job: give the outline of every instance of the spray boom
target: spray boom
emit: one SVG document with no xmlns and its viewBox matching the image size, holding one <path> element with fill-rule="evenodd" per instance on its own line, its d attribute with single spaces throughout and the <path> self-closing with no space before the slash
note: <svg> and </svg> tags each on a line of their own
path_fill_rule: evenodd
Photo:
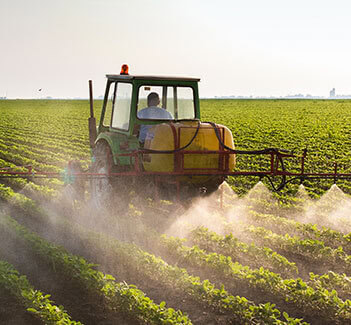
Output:
<svg viewBox="0 0 351 325">
<path fill-rule="evenodd" d="M 275 192 L 282 189 L 289 183 L 296 181 L 302 183 L 307 180 L 331 179 L 335 183 L 339 180 L 351 180 L 351 173 L 342 173 L 338 172 L 338 165 L 335 161 L 333 171 L 325 173 L 305 173 L 305 164 L 307 156 L 307 149 L 304 149 L 302 155 L 298 155 L 277 149 L 271 148 L 268 149 L 253 151 L 246 151 L 234 150 L 230 151 L 225 149 L 209 151 L 197 150 L 186 150 L 175 152 L 174 155 L 177 156 L 178 165 L 174 171 L 166 172 L 160 172 L 146 171 L 139 167 L 143 155 L 162 154 L 169 154 L 168 150 L 165 152 L 159 151 L 153 152 L 149 150 L 145 149 L 136 150 L 129 153 L 118 154 L 118 156 L 128 157 L 134 161 L 134 168 L 128 171 L 112 172 L 108 174 L 100 173 L 83 172 L 75 173 L 70 172 L 70 176 L 89 179 L 94 178 L 98 178 L 128 176 L 132 177 L 147 176 L 154 176 L 158 178 L 165 176 L 179 176 L 186 175 L 201 176 L 216 175 L 225 177 L 228 176 L 255 176 L 261 178 L 267 178 Z M 267 170 L 253 171 L 230 171 L 226 162 L 229 160 L 229 156 L 234 154 L 237 155 L 268 155 L 270 160 L 270 166 Z M 184 160 L 187 155 L 204 155 L 221 155 L 222 162 L 217 170 L 194 169 L 188 170 L 184 168 Z M 65 172 L 58 173 L 52 172 L 48 172 L 34 171 L 32 166 L 23 166 L 28 170 L 22 171 L 15 171 L 9 168 L 0 168 L 0 178 L 58 178 L 65 179 Z M 284 162 L 286 158 L 296 158 L 300 159 L 300 166 L 297 172 L 290 172 L 286 170 Z M 273 179 L 279 179 L 279 183 L 274 183 Z"/>
</svg>

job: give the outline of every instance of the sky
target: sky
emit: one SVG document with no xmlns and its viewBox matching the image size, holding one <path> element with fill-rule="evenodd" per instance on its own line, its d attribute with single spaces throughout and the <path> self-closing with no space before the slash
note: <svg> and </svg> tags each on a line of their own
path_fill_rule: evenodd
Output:
<svg viewBox="0 0 351 325">
<path fill-rule="evenodd" d="M 76 0 L 0 0 L 0 96 L 11 98 L 40 98 L 48 96 L 62 98 L 88 97 L 88 80 L 93 79 L 95 96 L 103 95 L 106 81 L 105 75 L 119 73 L 122 64 L 128 64 L 130 74 L 190 76 L 202 78 L 199 87 L 201 97 L 224 96 L 281 96 L 300 93 L 327 97 L 334 86 L 337 94 L 351 94 L 351 44 L 350 40 L 351 26 L 351 2 L 346 0 L 327 1 L 323 0 L 239 0 Z"/>
</svg>

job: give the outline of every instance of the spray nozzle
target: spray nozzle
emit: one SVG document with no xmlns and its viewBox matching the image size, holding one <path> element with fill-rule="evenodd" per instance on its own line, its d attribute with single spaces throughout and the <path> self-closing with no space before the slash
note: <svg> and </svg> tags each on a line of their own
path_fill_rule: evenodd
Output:
<svg viewBox="0 0 351 325">
<path fill-rule="evenodd" d="M 207 188 L 206 187 L 203 187 L 199 188 L 199 194 L 201 195 L 205 195 L 207 192 Z"/>
</svg>

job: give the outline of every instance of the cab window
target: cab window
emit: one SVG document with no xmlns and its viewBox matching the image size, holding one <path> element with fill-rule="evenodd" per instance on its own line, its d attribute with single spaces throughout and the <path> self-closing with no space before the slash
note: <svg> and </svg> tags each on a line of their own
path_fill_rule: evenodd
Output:
<svg viewBox="0 0 351 325">
<path fill-rule="evenodd" d="M 103 125 L 108 127 L 109 126 L 111 125 L 112 109 L 113 103 L 113 99 L 116 87 L 116 83 L 112 83 L 109 89 L 109 97 L 106 105 L 105 112 L 103 118 Z"/>
<path fill-rule="evenodd" d="M 138 99 L 138 112 L 137 117 L 140 119 L 152 119 L 156 120 L 163 119 L 179 120 L 186 119 L 194 119 L 195 117 L 194 90 L 190 87 L 170 86 L 158 86 L 144 85 L 139 88 Z M 151 107 L 153 108 L 153 114 L 148 114 L 143 110 Z M 156 105 L 155 99 L 156 94 L 158 97 L 158 104 Z M 163 108 L 167 113 L 158 110 Z"/>
<path fill-rule="evenodd" d="M 129 128 L 130 114 L 131 107 L 132 85 L 133 84 L 118 82 L 116 85 L 112 102 L 112 118 L 111 127 L 126 130 L 130 129 Z"/>
</svg>

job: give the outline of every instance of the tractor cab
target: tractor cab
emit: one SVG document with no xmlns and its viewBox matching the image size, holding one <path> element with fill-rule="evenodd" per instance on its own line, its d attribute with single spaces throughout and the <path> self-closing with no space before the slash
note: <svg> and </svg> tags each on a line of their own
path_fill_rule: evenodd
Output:
<svg viewBox="0 0 351 325">
<path fill-rule="evenodd" d="M 109 144 L 116 164 L 129 164 L 122 155 L 119 159 L 114 155 L 125 151 L 136 150 L 144 145 L 145 134 L 145 125 L 149 131 L 153 125 L 164 123 L 176 123 L 180 121 L 194 121 L 200 119 L 198 87 L 198 83 L 200 79 L 194 78 L 171 77 L 149 76 L 133 76 L 122 70 L 120 75 L 107 75 L 107 82 L 103 105 L 98 129 L 96 142 L 104 140 Z M 159 104 L 152 103 L 148 103 L 148 98 L 150 94 L 159 96 Z M 161 112 L 164 110 L 164 114 L 157 114 L 157 110 Z M 147 113 L 151 106 L 151 113 Z"/>
</svg>

